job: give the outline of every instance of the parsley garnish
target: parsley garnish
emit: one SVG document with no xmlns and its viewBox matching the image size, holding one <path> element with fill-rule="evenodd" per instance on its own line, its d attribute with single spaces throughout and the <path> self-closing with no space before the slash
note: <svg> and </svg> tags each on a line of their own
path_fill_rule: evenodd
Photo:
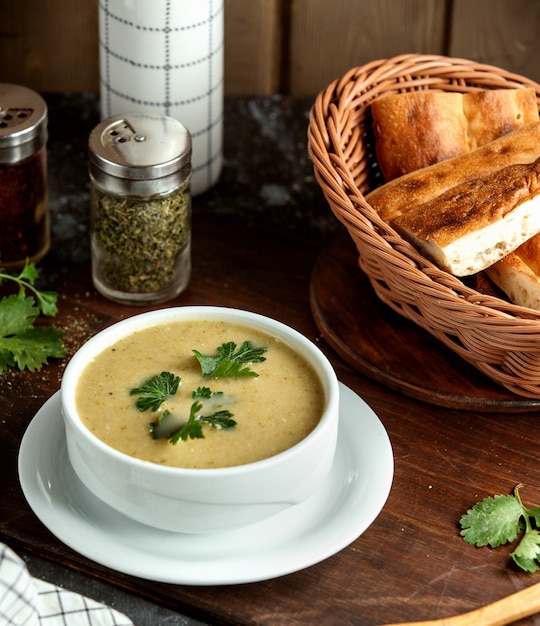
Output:
<svg viewBox="0 0 540 626">
<path fill-rule="evenodd" d="M 218 356 L 208 356 L 202 355 L 197 349 L 193 351 L 201 367 L 203 378 L 209 378 L 232 377 L 257 377 L 258 374 L 245 365 L 252 363 L 262 362 L 266 360 L 262 355 L 267 351 L 267 348 L 254 348 L 249 341 L 244 341 L 235 354 L 236 344 L 233 342 L 228 342 L 217 348 Z"/>
<path fill-rule="evenodd" d="M 222 409 L 206 415 L 201 413 L 204 405 L 202 401 L 207 401 L 207 412 L 210 405 L 220 407 L 226 402 L 234 402 L 234 398 L 225 400 L 223 392 L 213 392 L 209 387 L 200 386 L 190 394 L 193 400 L 188 418 L 182 426 L 177 428 L 178 420 L 173 420 L 176 426 L 168 428 L 166 422 L 170 422 L 171 412 L 167 409 L 157 415 L 157 419 L 149 424 L 150 435 L 155 439 L 168 438 L 171 443 L 175 444 L 180 440 L 204 438 L 203 424 L 218 429 L 228 429 L 237 425 L 230 410 Z M 198 350 L 193 351 L 201 367 L 203 378 L 240 377 L 255 377 L 259 375 L 250 369 L 247 364 L 265 361 L 264 355 L 268 348 L 254 348 L 249 341 L 244 341 L 236 353 L 236 344 L 232 342 L 225 343 L 217 349 L 218 356 L 204 356 Z M 159 412 L 164 402 L 176 394 L 181 379 L 170 372 L 163 372 L 146 380 L 141 386 L 131 389 L 129 394 L 139 396 L 135 403 L 136 407 L 141 411 Z"/>
<path fill-rule="evenodd" d="M 517 547 L 510 555 L 515 563 L 522 569 L 528 572 L 534 572 L 538 570 L 540 559 L 540 507 L 526 508 L 522 503 L 519 493 L 522 484 L 515 487 L 513 495 L 496 495 L 492 497 L 488 497 L 474 505 L 460 520 L 461 530 L 461 535 L 466 542 L 481 547 L 488 545 L 493 548 L 512 542 L 517 539 L 519 532 L 523 533 Z"/>
<path fill-rule="evenodd" d="M 181 427 L 171 432 L 165 433 L 160 428 L 166 419 L 172 414 L 168 411 L 164 411 L 157 422 L 154 422 L 149 425 L 152 437 L 156 439 L 168 437 L 170 443 L 175 444 L 180 440 L 186 441 L 188 439 L 204 438 L 202 426 L 205 423 L 217 429 L 227 429 L 236 426 L 236 421 L 232 419 L 232 413 L 227 410 L 221 410 L 216 412 L 211 415 L 203 415 L 199 413 L 203 407 L 202 402 L 196 401 L 191 406 L 189 419 Z"/>
<path fill-rule="evenodd" d="M 211 398 L 212 394 L 212 390 L 208 387 L 199 387 L 194 391 L 192 393 L 192 398 L 203 398 L 207 399 Z"/>
<path fill-rule="evenodd" d="M 194 402 L 191 407 L 190 411 L 190 415 L 187 422 L 180 428 L 170 435 L 169 439 L 169 443 L 176 444 L 180 439 L 185 441 L 189 438 L 193 439 L 200 438 L 204 438 L 201 421 L 197 419 L 197 413 L 202 408 L 202 404 L 199 402 Z"/>
<path fill-rule="evenodd" d="M 209 415 L 200 415 L 197 419 L 202 422 L 208 424 L 214 428 L 219 430 L 231 428 L 236 425 L 236 421 L 232 419 L 233 414 L 229 410 L 223 409 Z"/>
<path fill-rule="evenodd" d="M 148 379 L 139 387 L 134 388 L 130 390 L 130 395 L 140 395 L 136 402 L 136 407 L 141 411 L 145 411 L 149 409 L 153 411 L 158 411 L 164 401 L 176 394 L 180 381 L 180 377 L 168 372 L 163 372 L 159 374 Z"/>
<path fill-rule="evenodd" d="M 194 391 L 192 393 L 192 398 L 209 399 L 213 398 L 214 399 L 222 399 L 224 395 L 222 391 L 214 392 L 208 387 L 199 387 Z"/>
<path fill-rule="evenodd" d="M 63 333 L 58 329 L 52 326 L 34 327 L 34 322 L 40 313 L 45 316 L 54 317 L 57 313 L 57 293 L 48 291 L 40 291 L 33 285 L 38 275 L 35 265 L 27 260 L 24 267 L 18 276 L 0 272 L 0 284 L 6 280 L 14 281 L 19 287 L 17 294 L 5 296 L 0 300 L 0 371 L 4 371 L 11 367 L 17 367 L 21 370 L 26 368 L 31 371 L 39 370 L 46 363 L 49 357 L 58 358 L 64 357 L 66 352 L 62 341 Z M 33 296 L 25 295 L 28 290 Z"/>
</svg>

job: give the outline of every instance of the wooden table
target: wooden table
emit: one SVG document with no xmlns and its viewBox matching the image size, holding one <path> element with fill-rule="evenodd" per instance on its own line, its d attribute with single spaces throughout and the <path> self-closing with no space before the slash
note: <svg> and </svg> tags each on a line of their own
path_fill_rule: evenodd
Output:
<svg viewBox="0 0 540 626">
<path fill-rule="evenodd" d="M 37 410 L 59 387 L 66 359 L 52 362 L 37 373 L 11 371 L 0 375 L 1 475 L 0 539 L 26 556 L 30 569 L 53 582 L 65 582 L 64 573 L 76 573 L 77 590 L 130 607 L 135 624 L 157 624 L 166 609 L 178 614 L 177 624 L 191 624 L 182 615 L 212 624 L 279 625 L 308 624 L 369 625 L 437 618 L 470 610 L 538 581 L 538 575 L 519 572 L 509 561 L 510 547 L 476 549 L 459 538 L 459 517 L 479 500 L 494 493 L 508 493 L 520 482 L 525 505 L 540 504 L 540 467 L 537 462 L 540 422 L 535 407 L 515 405 L 499 410 L 483 406 L 456 410 L 417 399 L 350 365 L 323 337 L 312 312 L 313 296 L 310 292 L 317 260 L 341 235 L 327 231 L 325 238 L 298 228 L 297 222 L 286 232 L 276 215 L 264 218 L 259 197 L 243 198 L 242 203 L 257 205 L 259 214 L 238 214 L 221 187 L 212 197 L 194 202 L 193 276 L 188 290 L 169 305 L 208 304 L 245 308 L 281 319 L 315 341 L 331 359 L 340 380 L 361 396 L 376 412 L 388 432 L 394 452 L 395 472 L 389 499 L 374 523 L 344 550 L 310 568 L 275 579 L 255 583 L 208 587 L 165 584 L 145 581 L 102 567 L 66 547 L 35 517 L 24 498 L 17 477 L 17 456 L 20 439 Z M 144 310 L 117 305 L 100 297 L 92 287 L 88 258 L 74 247 L 72 255 L 83 255 L 68 266 L 61 262 L 67 253 L 59 249 L 42 265 L 43 279 L 52 282 L 59 295 L 59 313 L 54 323 L 64 329 L 70 354 L 95 332 L 119 319 Z M 431 340 L 421 334 L 417 345 L 405 344 L 395 337 L 413 332 L 406 321 L 390 316 L 393 332 L 388 338 L 399 350 L 409 350 L 414 364 L 422 363 L 425 347 Z M 263 102 L 286 125 L 303 127 L 305 102 L 296 110 L 285 101 Z M 85 210 L 66 207 L 59 194 L 53 198 L 54 218 L 59 223 Z M 380 306 L 359 276 L 365 306 L 375 311 Z M 447 372 L 440 371 L 441 388 L 461 365 L 450 359 Z M 478 375 L 477 386 L 491 396 L 499 393 Z M 282 218 L 299 212 L 290 199 L 284 202 Z M 356 291 L 338 301 L 344 310 L 359 297 Z M 312 178 L 302 173 L 306 196 L 314 192 Z M 241 113 L 261 102 L 240 101 L 235 104 Z M 355 254 L 345 240 L 339 247 L 349 261 Z M 126 594 L 149 602 L 121 604 Z M 68 144 L 63 138 L 52 147 L 62 155 Z M 62 158 L 52 163 L 55 176 L 61 167 Z M 230 185 L 231 164 L 222 184 Z M 90 126 L 95 117 L 88 115 L 85 123 Z M 245 171 L 247 178 L 258 175 L 253 171 Z M 83 159 L 82 140 L 77 159 Z M 82 104 L 71 104 L 68 114 Z M 314 207 L 305 205 L 308 217 Z M 58 225 L 57 238 L 64 236 Z"/>
</svg>

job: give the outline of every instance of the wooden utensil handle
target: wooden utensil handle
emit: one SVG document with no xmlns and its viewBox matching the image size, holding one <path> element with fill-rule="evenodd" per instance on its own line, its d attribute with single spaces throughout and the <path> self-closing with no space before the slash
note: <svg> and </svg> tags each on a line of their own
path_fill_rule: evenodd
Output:
<svg viewBox="0 0 540 626">
<path fill-rule="evenodd" d="M 533 615 L 540 610 L 540 582 L 476 610 L 452 617 L 426 621 L 397 624 L 388 624 L 384 626 L 504 626 L 520 619 Z"/>
</svg>

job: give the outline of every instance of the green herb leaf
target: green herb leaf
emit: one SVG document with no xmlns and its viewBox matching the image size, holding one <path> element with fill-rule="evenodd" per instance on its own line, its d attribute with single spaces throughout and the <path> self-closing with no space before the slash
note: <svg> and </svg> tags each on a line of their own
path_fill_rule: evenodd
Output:
<svg viewBox="0 0 540 626">
<path fill-rule="evenodd" d="M 197 414 L 201 409 L 203 405 L 199 402 L 194 402 L 191 407 L 188 421 L 179 429 L 171 435 L 169 439 L 170 443 L 175 444 L 180 440 L 186 441 L 189 438 L 193 439 L 200 438 L 204 438 L 201 422 L 197 418 Z"/>
<path fill-rule="evenodd" d="M 33 299 L 25 297 L 23 293 L 19 292 L 19 294 L 4 297 L 0 302 L 0 325 L 2 336 L 7 337 L 23 332 L 31 328 L 39 312 Z"/>
<path fill-rule="evenodd" d="M 534 572 L 538 570 L 538 562 L 540 555 L 540 534 L 537 529 L 532 529 L 526 531 L 515 551 L 510 554 L 516 564 L 525 571 L 530 572 Z"/>
<path fill-rule="evenodd" d="M 208 400 L 212 401 L 208 404 L 216 405 L 219 404 L 223 401 L 224 397 L 224 393 L 221 391 L 217 391 L 213 392 L 209 387 L 199 387 L 194 391 L 192 393 L 192 399 Z"/>
<path fill-rule="evenodd" d="M 130 390 L 130 395 L 140 395 L 136 402 L 136 407 L 141 411 L 145 411 L 149 409 L 153 411 L 158 411 L 164 401 L 176 393 L 180 382 L 180 377 L 168 372 L 163 372 L 160 374 L 152 377 L 147 380 L 139 387 L 134 388 Z"/>
<path fill-rule="evenodd" d="M 54 317 L 58 312 L 56 303 L 57 301 L 57 293 L 49 291 L 40 291 L 34 287 L 34 283 L 38 276 L 38 273 L 34 263 L 30 263 L 27 258 L 25 265 L 17 277 L 6 273 L 0 272 L 0 284 L 6 280 L 13 281 L 19 286 L 20 292 L 30 291 L 35 296 L 39 312 L 44 315 Z"/>
<path fill-rule="evenodd" d="M 18 294 L 3 297 L 0 301 L 0 372 L 12 367 L 17 367 L 21 370 L 26 369 L 33 371 L 39 370 L 47 361 L 49 357 L 60 358 L 65 355 L 65 349 L 62 341 L 64 333 L 53 327 L 33 327 L 34 322 L 40 310 L 35 304 L 34 299 L 24 296 L 24 290 L 21 289 Z"/>
<path fill-rule="evenodd" d="M 25 281 L 33 285 L 38 276 L 38 273 L 34 263 L 30 263 L 27 259 L 23 268 L 20 273 L 18 277 L 18 281 L 24 282 Z"/>
<path fill-rule="evenodd" d="M 267 348 L 254 348 L 249 341 L 244 341 L 241 346 L 235 354 L 236 346 L 235 342 L 228 342 L 217 348 L 218 356 L 205 356 L 195 349 L 193 352 L 200 364 L 203 377 L 208 378 L 235 377 L 257 377 L 258 374 L 245 365 L 258 362 L 262 362 L 267 359 L 262 356 L 267 350 Z"/>
<path fill-rule="evenodd" d="M 493 497 L 489 497 L 476 504 L 461 518 L 460 522 L 462 529 L 461 534 L 467 543 L 474 544 L 479 547 L 489 545 L 493 548 L 514 540 L 518 536 L 520 519 L 523 514 L 523 508 L 519 501 L 512 495 L 496 495 Z"/>
<path fill-rule="evenodd" d="M 486 498 L 478 503 L 463 516 L 460 521 L 462 529 L 461 534 L 465 541 L 480 547 L 489 545 L 493 548 L 515 540 L 520 532 L 525 531 L 516 548 L 510 555 L 516 564 L 522 569 L 528 572 L 534 572 L 538 570 L 540 561 L 540 533 L 537 528 L 533 527 L 533 523 L 538 526 L 540 515 L 540 507 L 534 507 L 528 510 L 522 503 L 519 491 L 522 485 L 517 485 L 514 489 L 514 495 L 498 495 Z"/>
<path fill-rule="evenodd" d="M 218 411 L 210 415 L 205 415 L 199 414 L 203 407 L 201 402 L 196 401 L 191 405 L 189 418 L 181 427 L 167 434 L 160 427 L 166 416 L 158 423 L 154 423 L 150 424 L 150 429 L 154 438 L 159 438 L 168 437 L 170 443 L 176 444 L 181 440 L 204 438 L 203 424 L 207 424 L 212 427 L 218 429 L 227 429 L 236 426 L 236 421 L 232 419 L 232 413 L 227 410 Z"/>
<path fill-rule="evenodd" d="M 55 292 L 45 291 L 34 291 L 39 308 L 41 313 L 46 316 L 53 317 L 57 314 L 57 295 Z"/>
<path fill-rule="evenodd" d="M 237 423 L 235 420 L 231 419 L 233 415 L 230 411 L 226 410 L 221 410 L 216 412 L 211 415 L 205 416 L 199 416 L 199 421 L 204 422 L 208 424 L 217 429 L 228 429 L 234 427 Z"/>
<path fill-rule="evenodd" d="M 194 391 L 192 393 L 192 398 L 196 398 L 207 399 L 211 398 L 212 394 L 211 388 L 207 387 L 199 387 Z"/>
<path fill-rule="evenodd" d="M 536 526 L 540 527 L 540 507 L 534 507 L 528 511 L 530 517 L 534 518 L 534 519 Z"/>
</svg>

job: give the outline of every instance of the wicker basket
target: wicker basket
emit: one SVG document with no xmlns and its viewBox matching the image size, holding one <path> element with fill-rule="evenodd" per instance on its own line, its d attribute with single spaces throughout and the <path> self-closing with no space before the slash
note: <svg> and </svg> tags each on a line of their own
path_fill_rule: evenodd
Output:
<svg viewBox="0 0 540 626">
<path fill-rule="evenodd" d="M 360 267 L 366 274 L 379 298 L 397 312 L 419 325 L 486 375 L 512 392 L 530 398 L 540 398 L 540 311 L 514 305 L 496 297 L 482 295 L 428 261 L 380 219 L 363 195 L 382 182 L 375 156 L 370 109 L 370 102 L 383 95 L 414 90 L 452 91 L 464 92 L 485 89 L 533 87 L 540 103 L 540 85 L 530 80 L 495 67 L 455 58 L 411 54 L 374 62 L 351 70 L 318 95 L 311 111 L 308 136 L 310 156 L 314 165 L 315 175 L 335 216 L 344 224 L 358 249 Z"/>
</svg>

